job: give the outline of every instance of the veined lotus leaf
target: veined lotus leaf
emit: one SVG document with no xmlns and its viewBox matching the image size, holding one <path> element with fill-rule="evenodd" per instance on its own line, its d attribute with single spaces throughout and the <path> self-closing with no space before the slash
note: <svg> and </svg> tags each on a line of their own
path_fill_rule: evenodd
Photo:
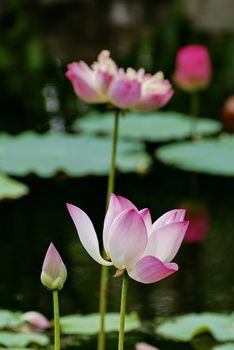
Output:
<svg viewBox="0 0 234 350">
<path fill-rule="evenodd" d="M 202 118 L 198 118 L 195 125 L 193 120 L 190 116 L 180 113 L 172 111 L 155 111 L 157 112 L 144 113 L 130 112 L 126 113 L 126 116 L 120 118 L 119 133 L 120 137 L 135 139 L 153 142 L 162 142 L 174 140 L 183 139 L 191 135 L 192 128 L 195 135 L 211 135 L 219 132 L 222 128 L 221 123 L 212 119 Z M 108 134 L 112 134 L 113 130 L 113 112 L 101 113 L 93 111 L 75 122 L 75 129 L 90 134 L 101 133 Z"/>
</svg>

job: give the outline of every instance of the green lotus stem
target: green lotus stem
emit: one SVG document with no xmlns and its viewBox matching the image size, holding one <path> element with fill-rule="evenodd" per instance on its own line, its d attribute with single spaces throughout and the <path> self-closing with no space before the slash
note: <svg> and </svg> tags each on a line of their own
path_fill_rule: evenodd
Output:
<svg viewBox="0 0 234 350">
<path fill-rule="evenodd" d="M 190 94 L 190 114 L 192 118 L 191 127 L 191 136 L 194 136 L 196 129 L 197 124 L 197 120 L 199 113 L 199 96 L 197 92 L 193 92 L 191 93 Z"/>
<path fill-rule="evenodd" d="M 54 350 L 60 350 L 60 331 L 59 314 L 59 303 L 58 294 L 58 290 L 53 290 L 53 300 L 54 318 Z"/>
<path fill-rule="evenodd" d="M 128 284 L 128 280 L 126 272 L 123 275 L 122 289 L 121 296 L 120 318 L 120 320 L 119 336 L 118 345 L 118 350 L 124 350 L 124 338 L 125 322 L 126 308 L 127 294 Z"/>
<path fill-rule="evenodd" d="M 107 196 L 106 203 L 106 209 L 108 208 L 110 195 L 114 190 L 115 183 L 115 179 L 116 161 L 116 155 L 118 138 L 118 134 L 119 116 L 119 109 L 116 109 L 115 111 L 114 126 L 112 142 L 112 150 L 111 161 L 111 165 L 108 178 Z"/>
<path fill-rule="evenodd" d="M 98 341 L 97 350 L 105 350 L 105 319 L 107 299 L 108 272 L 108 266 L 102 266 L 101 271 L 100 289 L 99 298 L 99 305 L 100 323 L 100 327 L 98 337 Z M 114 190 L 115 180 L 116 159 L 116 155 L 118 138 L 119 111 L 117 108 L 115 111 L 114 125 L 112 143 L 112 147 L 111 164 L 108 179 L 107 194 L 106 205 L 106 209 L 108 208 L 110 195 Z"/>
</svg>

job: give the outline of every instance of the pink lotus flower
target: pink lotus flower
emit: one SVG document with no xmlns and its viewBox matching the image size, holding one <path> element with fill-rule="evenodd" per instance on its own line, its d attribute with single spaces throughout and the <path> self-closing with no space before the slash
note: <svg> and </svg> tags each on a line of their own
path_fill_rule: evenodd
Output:
<svg viewBox="0 0 234 350">
<path fill-rule="evenodd" d="M 150 212 L 147 208 L 139 211 L 133 203 L 123 197 L 112 194 L 110 200 L 109 207 L 105 216 L 103 232 L 103 244 L 108 260 L 103 259 L 100 253 L 97 236 L 93 224 L 85 212 L 79 208 L 71 204 L 66 205 L 76 227 L 81 242 L 86 250 L 94 260 L 103 265 L 109 266 L 114 265 L 118 270 L 117 275 L 127 270 L 128 275 L 135 280 L 147 284 L 156 282 L 170 275 L 178 270 L 178 265 L 171 262 L 180 247 L 189 223 L 184 221 L 185 210 L 181 209 L 169 211 L 162 216 L 152 224 Z"/>
<path fill-rule="evenodd" d="M 141 77 L 144 73 L 144 69 L 137 72 L 131 68 L 127 68 L 126 74 L 121 68 L 118 73 L 110 85 L 108 93 L 109 98 L 111 103 L 115 106 L 121 109 L 128 109 L 133 107 L 140 98 L 141 90 Z"/>
<path fill-rule="evenodd" d="M 140 98 L 134 106 L 134 109 L 140 111 L 148 111 L 161 108 L 170 100 L 174 92 L 168 80 L 164 80 L 164 76 L 162 72 L 159 72 L 152 76 L 149 74 L 145 74 L 141 87 L 141 94 Z"/>
<path fill-rule="evenodd" d="M 176 58 L 176 64 L 174 76 L 174 79 L 178 86 L 187 91 L 191 92 L 199 90 L 204 88 L 210 83 L 212 73 L 211 62 L 207 48 L 201 45 L 188 45 L 178 50 Z"/>
<path fill-rule="evenodd" d="M 65 266 L 57 250 L 53 244 L 54 243 L 51 243 L 48 249 L 43 263 L 41 275 L 41 281 L 42 283 L 47 289 L 52 290 L 58 290 L 62 289 L 67 277 L 67 271 Z"/>
<path fill-rule="evenodd" d="M 68 70 L 65 76 L 72 82 L 75 93 L 83 100 L 88 103 L 109 103 L 120 109 L 133 109 L 141 111 L 147 111 L 160 108 L 166 104 L 174 93 L 169 81 L 163 79 L 163 74 L 160 72 L 154 75 L 146 74 L 143 68 L 136 71 L 129 67 L 125 72 L 122 68 L 118 68 L 116 64 L 110 57 L 109 51 L 104 50 L 99 54 L 97 62 L 92 63 L 91 69 L 84 61 L 68 64 Z"/>
<path fill-rule="evenodd" d="M 111 82 L 113 78 L 117 73 L 117 67 L 114 61 L 110 58 L 110 54 L 108 50 L 104 50 L 99 54 L 97 62 L 94 62 L 91 68 L 83 61 L 68 64 L 68 70 L 66 73 L 66 77 L 72 82 L 75 93 L 83 100 L 88 103 L 104 103 L 108 102 L 107 91 Z"/>
<path fill-rule="evenodd" d="M 162 107 L 169 101 L 173 94 L 172 88 L 169 81 L 163 79 L 163 73 L 159 72 L 152 76 L 151 74 L 146 74 L 143 68 L 137 71 L 131 68 L 127 68 L 126 74 L 121 68 L 115 77 L 110 85 L 108 93 L 109 98 L 111 103 L 115 106 L 121 109 L 132 109 L 140 111 L 149 111 L 153 109 L 157 109 Z"/>
<path fill-rule="evenodd" d="M 143 342 L 140 342 L 136 344 L 136 350 L 158 350 L 157 348 L 152 346 L 148 344 Z"/>
</svg>

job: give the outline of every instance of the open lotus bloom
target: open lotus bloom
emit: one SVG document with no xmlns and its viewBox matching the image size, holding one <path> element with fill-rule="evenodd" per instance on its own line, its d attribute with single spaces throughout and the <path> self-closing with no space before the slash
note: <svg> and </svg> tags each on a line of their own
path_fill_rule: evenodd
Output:
<svg viewBox="0 0 234 350">
<path fill-rule="evenodd" d="M 147 284 L 153 283 L 170 275 L 178 270 L 178 265 L 171 261 L 177 253 L 182 242 L 188 226 L 188 222 L 184 221 L 185 210 L 181 209 L 176 210 L 172 210 L 166 213 L 153 223 L 148 208 L 138 211 L 135 205 L 125 198 L 111 194 L 109 205 L 104 221 L 103 236 L 103 243 L 107 258 L 107 260 L 103 259 L 100 252 L 97 236 L 93 224 L 85 212 L 79 208 L 71 204 L 66 205 L 76 227 L 81 242 L 86 250 L 94 260 L 103 265 L 109 266 L 114 265 L 118 270 L 118 275 L 126 270 L 129 276 L 135 280 Z"/>
<path fill-rule="evenodd" d="M 169 101 L 173 94 L 173 90 L 168 80 L 164 80 L 163 72 L 159 72 L 152 76 L 151 74 L 145 73 L 143 68 L 137 71 L 129 67 L 125 73 L 121 68 L 118 73 L 112 81 L 109 88 L 108 95 L 112 104 L 117 107 L 121 109 L 132 109 L 140 111 L 149 111 L 155 109 L 161 108 Z"/>
<path fill-rule="evenodd" d="M 110 58 L 110 54 L 108 50 L 104 50 L 99 54 L 97 62 L 94 62 L 91 68 L 83 61 L 68 64 L 68 71 L 66 72 L 66 76 L 71 82 L 73 86 L 75 93 L 83 100 L 88 103 L 104 103 L 108 102 L 107 91 L 111 82 L 113 78 L 117 73 L 117 67 L 114 61 Z"/>
<path fill-rule="evenodd" d="M 211 79 L 212 71 L 211 62 L 208 51 L 206 47 L 201 45 L 187 45 L 187 46 L 180 48 L 177 53 L 176 60 L 176 64 L 174 76 L 174 79 L 177 85 L 184 90 L 190 92 L 197 91 L 206 87 L 209 83 Z"/>
<path fill-rule="evenodd" d="M 84 101 L 88 103 L 108 103 L 120 109 L 132 109 L 142 111 L 147 111 L 160 108 L 168 102 L 173 94 L 173 90 L 168 80 L 164 80 L 163 74 L 160 72 L 153 75 L 146 73 L 143 68 L 136 71 L 132 68 L 128 68 L 125 72 L 122 68 L 118 68 L 116 64 L 110 57 L 110 52 L 104 49 L 99 55 L 97 61 L 90 67 L 83 61 L 68 64 L 68 70 L 65 75 L 72 83 L 75 93 Z"/>
<path fill-rule="evenodd" d="M 159 350 L 159 349 L 148 344 L 143 342 L 138 342 L 140 343 L 136 343 L 136 345 L 135 349 L 138 350 Z"/>
</svg>

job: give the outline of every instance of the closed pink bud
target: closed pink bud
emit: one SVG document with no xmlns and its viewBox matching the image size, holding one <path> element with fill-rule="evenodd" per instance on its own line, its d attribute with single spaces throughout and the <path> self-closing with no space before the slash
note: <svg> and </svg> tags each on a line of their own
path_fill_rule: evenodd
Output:
<svg viewBox="0 0 234 350">
<path fill-rule="evenodd" d="M 53 244 L 54 243 L 51 243 L 47 251 L 43 264 L 41 275 L 41 281 L 42 283 L 47 289 L 52 290 L 58 290 L 62 289 L 67 277 L 67 271 L 65 266 L 57 250 Z"/>
<path fill-rule="evenodd" d="M 176 58 L 176 65 L 174 75 L 174 79 L 177 85 L 182 89 L 189 92 L 197 91 L 206 87 L 210 83 L 212 72 L 211 62 L 209 54 L 207 48 L 201 45 L 188 45 L 178 50 Z"/>
</svg>

